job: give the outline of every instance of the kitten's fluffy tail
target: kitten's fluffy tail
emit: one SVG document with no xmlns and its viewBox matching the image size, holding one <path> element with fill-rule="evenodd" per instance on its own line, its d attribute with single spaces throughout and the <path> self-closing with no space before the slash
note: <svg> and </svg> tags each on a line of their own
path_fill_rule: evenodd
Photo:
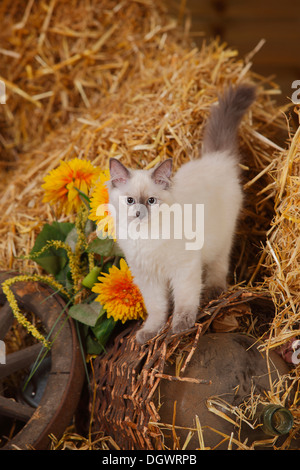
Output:
<svg viewBox="0 0 300 470">
<path fill-rule="evenodd" d="M 238 146 L 237 141 L 238 131 L 238 127 L 243 116 L 254 100 L 255 98 L 255 88 L 250 85 L 243 84 L 233 88 L 230 87 L 226 92 L 223 97 L 220 98 L 218 104 L 211 107 L 211 113 L 205 128 L 203 142 L 203 153 L 227 150 L 235 152 Z"/>
</svg>

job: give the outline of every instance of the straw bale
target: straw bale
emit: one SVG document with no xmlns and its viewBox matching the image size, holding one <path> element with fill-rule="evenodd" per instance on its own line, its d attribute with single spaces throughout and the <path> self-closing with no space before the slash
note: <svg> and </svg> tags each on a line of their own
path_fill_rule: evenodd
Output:
<svg viewBox="0 0 300 470">
<path fill-rule="evenodd" d="M 249 260 L 253 258 L 253 244 L 259 245 L 269 223 L 269 213 L 272 208 L 269 191 L 263 194 L 264 203 L 256 194 L 270 183 L 268 172 L 273 166 L 274 157 L 285 123 L 281 110 L 274 102 L 274 93 L 279 91 L 277 86 L 249 71 L 249 59 L 239 59 L 237 52 L 216 41 L 204 43 L 200 50 L 194 47 L 184 30 L 177 27 L 175 21 L 167 16 L 160 2 L 148 2 L 82 1 L 73 3 L 56 0 L 47 5 L 28 1 L 25 13 L 21 7 L 23 2 L 15 2 L 12 9 L 6 1 L 1 4 L 1 14 L 5 21 L 2 33 L 3 50 L 11 52 L 2 56 L 1 75 L 6 81 L 8 98 L 4 110 L 5 128 L 1 141 L 4 163 L 9 151 L 13 153 L 6 171 L 2 173 L 0 187 L 2 191 L 0 228 L 1 234 L 1 266 L 29 270 L 31 263 L 19 263 L 14 257 L 28 252 L 43 223 L 54 218 L 51 209 L 41 204 L 42 194 L 41 185 L 43 176 L 61 160 L 77 156 L 88 158 L 95 164 L 106 167 L 109 156 L 121 158 L 124 163 L 136 167 L 143 167 L 157 158 L 173 157 L 175 169 L 188 159 L 198 155 L 203 125 L 211 105 L 226 85 L 244 80 L 252 81 L 258 85 L 258 99 L 241 129 L 241 141 L 247 156 L 244 162 L 247 197 L 243 220 L 238 236 L 240 259 L 236 281 L 249 277 Z"/>
<path fill-rule="evenodd" d="M 282 153 L 276 161 L 276 166 L 272 173 L 276 195 L 274 206 L 274 217 L 267 235 L 265 251 L 266 259 L 266 264 L 269 274 L 266 281 L 276 307 L 276 311 L 267 345 L 273 348 L 287 342 L 292 338 L 299 336 L 300 332 L 300 282 L 299 278 L 300 268 L 300 126 L 293 136 L 288 150 Z"/>
<path fill-rule="evenodd" d="M 287 108 L 276 105 L 276 96 L 281 90 L 273 81 L 252 71 L 253 52 L 241 59 L 238 52 L 217 40 L 203 40 L 202 47 L 196 47 L 188 33 L 188 23 L 181 25 L 168 16 L 164 4 L 157 0 L 80 0 L 40 2 L 17 0 L 13 2 L 3 0 L 0 5 L 1 30 L 0 35 L 0 78 L 6 85 L 7 100 L 0 110 L 0 169 L 0 267 L 28 273 L 40 270 L 33 262 L 20 259 L 21 255 L 28 254 L 44 223 L 55 220 L 53 209 L 42 202 L 43 193 L 41 186 L 44 176 L 61 161 L 77 156 L 88 159 L 105 169 L 110 155 L 120 159 L 123 163 L 136 168 L 143 168 L 167 157 L 173 157 L 175 171 L 182 163 L 198 156 L 203 128 L 211 106 L 227 85 L 246 81 L 257 85 L 257 100 L 241 124 L 240 135 L 245 203 L 238 227 L 232 265 L 232 287 L 237 290 L 241 284 L 271 294 L 276 310 L 269 336 L 265 337 L 266 347 L 275 347 L 299 332 L 299 185 L 300 163 L 299 131 L 289 130 Z"/>
</svg>

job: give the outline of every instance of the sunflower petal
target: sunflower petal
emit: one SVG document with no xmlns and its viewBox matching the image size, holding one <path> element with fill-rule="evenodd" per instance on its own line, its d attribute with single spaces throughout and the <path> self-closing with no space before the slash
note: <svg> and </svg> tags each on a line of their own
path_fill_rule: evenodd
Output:
<svg viewBox="0 0 300 470">
<path fill-rule="evenodd" d="M 58 167 L 50 171 L 49 174 L 44 177 L 44 183 L 41 185 L 45 192 L 43 201 L 58 205 L 59 210 L 68 213 L 70 213 L 78 209 L 82 202 L 79 197 L 76 187 L 86 194 L 89 192 L 99 175 L 100 171 L 99 169 L 94 167 L 90 161 L 77 158 L 75 158 L 66 162 L 65 161 L 61 161 Z"/>
<path fill-rule="evenodd" d="M 109 274 L 97 279 L 101 282 L 95 284 L 92 291 L 100 295 L 95 300 L 101 303 L 106 310 L 109 317 L 112 316 L 115 321 L 121 320 L 123 323 L 128 320 L 135 320 L 145 317 L 145 308 L 142 296 L 137 286 L 135 285 L 133 277 L 125 260 L 121 257 L 120 264 L 120 269 L 115 266 L 110 267 Z"/>
</svg>

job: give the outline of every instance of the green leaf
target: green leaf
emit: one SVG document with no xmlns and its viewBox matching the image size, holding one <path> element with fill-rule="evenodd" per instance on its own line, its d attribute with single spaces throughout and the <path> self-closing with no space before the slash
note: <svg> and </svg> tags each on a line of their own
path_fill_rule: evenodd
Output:
<svg viewBox="0 0 300 470">
<path fill-rule="evenodd" d="M 79 194 L 80 198 L 84 204 L 85 204 L 88 209 L 90 209 L 90 200 L 88 196 L 83 192 L 76 187 L 74 185 L 74 187 L 77 191 Z"/>
<path fill-rule="evenodd" d="M 37 253 L 51 240 L 56 240 L 65 241 L 65 240 L 69 233 L 74 227 L 74 223 L 60 222 L 56 222 L 56 221 L 51 224 L 45 224 L 42 230 L 37 237 L 34 246 L 31 251 L 30 255 Z M 44 269 L 49 273 L 56 276 L 66 265 L 68 261 L 68 258 L 65 250 L 61 248 L 57 249 L 54 247 L 50 247 L 47 250 L 37 257 L 32 256 L 33 259 Z"/>
<path fill-rule="evenodd" d="M 78 236 L 76 227 L 74 226 L 70 231 L 66 237 L 64 241 L 69 245 L 73 252 L 75 251 L 77 240 L 78 242 Z"/>
<path fill-rule="evenodd" d="M 55 274 L 55 279 L 61 283 L 65 288 L 68 291 L 72 289 L 73 285 L 71 273 L 69 264 L 66 264 L 62 270 L 56 275 Z"/>
<path fill-rule="evenodd" d="M 85 227 L 85 234 L 87 238 L 91 233 L 95 231 L 97 226 L 96 226 L 95 222 L 90 219 L 87 219 Z"/>
<path fill-rule="evenodd" d="M 96 326 L 92 328 L 91 329 L 96 338 L 100 345 L 104 348 L 109 338 L 117 323 L 112 317 L 106 318 L 108 317 L 102 316 L 100 320 L 98 320 Z"/>
<path fill-rule="evenodd" d="M 109 261 L 105 263 L 102 269 L 102 272 L 105 273 L 109 273 L 110 268 L 114 265 L 113 261 Z"/>
<path fill-rule="evenodd" d="M 68 312 L 71 317 L 80 322 L 84 324 L 89 326 L 94 327 L 99 319 L 104 313 L 102 305 L 95 301 L 88 304 L 76 304 L 70 307 Z"/>
<path fill-rule="evenodd" d="M 90 334 L 86 336 L 85 343 L 86 343 L 85 346 L 87 354 L 95 355 L 99 355 L 101 353 L 105 352 L 105 350 L 103 346 L 101 346 Z"/>
<path fill-rule="evenodd" d="M 117 323 L 111 318 L 107 318 L 105 309 L 103 310 L 101 315 L 98 319 L 95 327 L 91 327 L 85 324 L 81 324 L 81 329 L 82 339 L 84 343 L 86 353 L 89 354 L 97 355 L 101 353 L 106 352 L 105 346 Z"/>
<path fill-rule="evenodd" d="M 80 324 L 80 333 L 82 341 L 84 345 L 84 349 L 87 354 L 97 355 L 103 352 L 104 352 L 104 348 L 98 343 L 93 334 L 90 327 L 86 325 Z"/>
<path fill-rule="evenodd" d="M 110 256 L 123 256 L 123 254 L 121 250 L 117 244 L 113 239 L 109 238 L 102 239 L 98 238 L 97 238 L 91 242 L 88 246 L 88 251 L 91 252 L 107 257 Z"/>
</svg>

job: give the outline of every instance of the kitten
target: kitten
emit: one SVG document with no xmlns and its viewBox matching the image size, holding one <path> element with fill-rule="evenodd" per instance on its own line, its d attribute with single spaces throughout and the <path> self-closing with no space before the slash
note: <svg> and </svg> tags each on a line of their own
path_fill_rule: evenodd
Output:
<svg viewBox="0 0 300 470">
<path fill-rule="evenodd" d="M 151 170 L 130 170 L 115 158 L 110 159 L 109 201 L 113 208 L 118 241 L 137 284 L 142 293 L 148 316 L 135 338 L 140 343 L 144 343 L 157 334 L 165 324 L 169 312 L 170 298 L 173 304 L 172 332 L 178 333 L 194 326 L 203 288 L 212 295 L 218 295 L 225 289 L 231 250 L 236 222 L 242 203 L 242 192 L 239 179 L 238 158 L 238 126 L 244 114 L 255 98 L 255 91 L 252 86 L 242 85 L 229 89 L 216 105 L 212 106 L 210 115 L 204 132 L 202 157 L 185 163 L 172 178 L 172 159 L 167 159 Z M 195 238 L 200 231 L 197 250 L 191 244 L 187 247 L 191 237 L 185 233 L 180 237 L 176 236 L 176 230 L 180 232 L 180 220 L 175 213 L 177 208 L 181 209 L 180 213 L 186 216 L 185 209 L 189 206 L 188 214 L 193 223 Z M 163 236 L 164 226 L 156 220 L 162 207 L 174 209 L 168 229 L 170 236 Z M 196 221 L 195 210 L 204 206 L 204 220 Z M 159 227 L 157 231 L 151 236 L 151 230 Z"/>
</svg>

